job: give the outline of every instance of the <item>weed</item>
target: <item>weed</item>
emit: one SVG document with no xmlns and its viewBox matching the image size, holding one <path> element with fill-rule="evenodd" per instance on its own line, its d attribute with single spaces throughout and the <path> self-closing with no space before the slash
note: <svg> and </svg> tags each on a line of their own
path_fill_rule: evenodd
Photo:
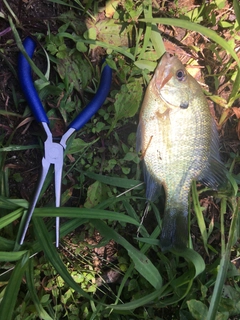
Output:
<svg viewBox="0 0 240 320">
<path fill-rule="evenodd" d="M 232 136 L 239 134 L 237 102 L 240 96 L 239 88 L 240 66 L 238 48 L 239 39 L 240 11 L 238 0 L 231 5 L 223 1 L 214 1 L 191 7 L 178 6 L 178 2 L 140 1 L 112 1 L 102 2 L 72 0 L 52 0 L 41 6 L 45 17 L 51 8 L 54 19 L 32 18 L 35 4 L 22 3 L 27 19 L 23 18 L 16 0 L 11 4 L 3 0 L 0 17 L 5 29 L 1 31 L 1 55 L 4 59 L 1 93 L 1 106 L 0 149 L 0 181 L 1 185 L 0 202 L 0 257 L 1 263 L 0 319 L 187 319 L 233 319 L 240 315 L 238 282 L 240 275 L 237 266 L 239 259 L 239 189 L 239 158 L 236 147 L 225 142 L 225 161 L 229 171 L 228 184 L 217 193 L 193 183 L 190 201 L 189 223 L 194 233 L 188 249 L 180 255 L 172 252 L 164 254 L 159 250 L 159 236 L 161 229 L 161 204 L 150 203 L 151 222 L 148 227 L 146 220 L 139 226 L 145 206 L 144 186 L 141 182 L 140 160 L 135 151 L 135 143 L 138 111 L 147 85 L 159 59 L 166 50 L 171 51 L 173 46 L 176 53 L 188 55 L 190 64 L 197 60 L 205 66 L 205 77 L 209 87 L 208 98 L 226 109 L 218 116 L 221 129 L 231 129 Z M 92 98 L 98 85 L 101 71 L 99 66 L 103 56 L 115 73 L 110 95 L 103 106 L 91 121 L 69 141 L 65 159 L 61 208 L 54 208 L 52 202 L 52 190 L 50 176 L 45 185 L 40 207 L 35 209 L 26 241 L 21 248 L 16 241 L 20 220 L 28 205 L 24 190 L 29 194 L 31 186 L 35 184 L 40 153 L 42 147 L 39 143 L 39 129 L 33 121 L 28 108 L 23 100 L 16 81 L 16 51 L 25 52 L 20 39 L 30 33 L 38 40 L 39 46 L 31 65 L 38 78 L 36 85 L 41 99 L 44 103 L 55 136 L 62 135 L 66 127 Z M 62 217 L 60 252 L 55 248 L 53 224 L 56 217 Z M 13 79 L 11 89 L 6 84 Z M 33 134 L 27 135 L 29 129 Z"/>
</svg>

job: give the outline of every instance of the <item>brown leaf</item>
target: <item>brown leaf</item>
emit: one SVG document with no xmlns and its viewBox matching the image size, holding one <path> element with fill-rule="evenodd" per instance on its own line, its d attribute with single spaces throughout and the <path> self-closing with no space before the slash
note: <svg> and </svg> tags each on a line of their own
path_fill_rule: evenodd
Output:
<svg viewBox="0 0 240 320">
<path fill-rule="evenodd" d="M 240 118 L 240 108 L 236 107 L 233 107 L 232 109 L 238 119 Z"/>
</svg>

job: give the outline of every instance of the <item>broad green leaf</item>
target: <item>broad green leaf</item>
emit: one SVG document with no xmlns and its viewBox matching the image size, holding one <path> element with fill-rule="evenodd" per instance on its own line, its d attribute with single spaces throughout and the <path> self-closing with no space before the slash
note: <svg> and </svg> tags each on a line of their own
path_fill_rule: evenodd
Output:
<svg viewBox="0 0 240 320">
<path fill-rule="evenodd" d="M 70 154 L 75 154 L 81 152 L 83 152 L 84 149 L 90 146 L 95 143 L 99 140 L 98 138 L 93 141 L 89 143 L 86 142 L 79 138 L 76 138 L 72 140 L 70 145 L 68 146 L 67 153 Z"/>
<path fill-rule="evenodd" d="M 93 22 L 95 21 L 88 21 L 87 25 L 90 31 L 86 31 L 84 34 L 85 37 L 89 36 L 88 39 L 94 40 L 98 40 L 104 43 L 117 46 L 120 47 L 131 47 L 132 41 L 132 31 L 133 27 L 132 24 L 128 24 L 122 25 L 124 24 L 119 23 L 114 19 L 101 19 L 95 23 Z M 95 28 L 95 33 L 91 30 Z M 95 39 L 93 38 L 95 35 Z"/>
<path fill-rule="evenodd" d="M 85 208 L 93 208 L 103 200 L 104 200 L 108 198 L 108 195 L 109 187 L 102 183 L 98 181 L 96 181 L 88 187 L 87 196 L 84 205 Z"/>
<path fill-rule="evenodd" d="M 142 87 L 139 81 L 136 80 L 136 81 L 125 84 L 122 85 L 120 90 L 118 94 L 117 92 L 116 99 L 114 104 L 115 112 L 115 120 L 116 122 L 123 118 L 127 118 L 132 117 L 135 115 L 139 108 L 142 100 Z"/>
<path fill-rule="evenodd" d="M 189 310 L 194 318 L 194 319 L 199 320 L 205 319 L 208 311 L 207 307 L 203 302 L 193 299 L 188 301 L 187 302 L 187 303 Z"/>
</svg>

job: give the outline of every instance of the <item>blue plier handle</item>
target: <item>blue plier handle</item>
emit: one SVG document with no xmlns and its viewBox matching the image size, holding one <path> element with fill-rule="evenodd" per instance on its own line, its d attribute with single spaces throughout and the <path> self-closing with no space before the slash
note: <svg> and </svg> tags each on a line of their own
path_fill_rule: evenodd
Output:
<svg viewBox="0 0 240 320">
<path fill-rule="evenodd" d="M 70 124 L 67 131 L 62 137 L 59 143 L 53 142 L 53 137 L 48 125 L 49 120 L 36 90 L 34 86 L 31 72 L 31 68 L 27 60 L 21 52 L 18 61 L 18 74 L 21 88 L 29 106 L 36 120 L 43 125 L 47 137 L 44 143 L 44 156 L 42 160 L 42 170 L 34 196 L 28 210 L 23 217 L 23 223 L 24 227 L 20 237 L 19 243 L 22 244 L 24 240 L 32 215 L 51 164 L 54 164 L 55 178 L 55 198 L 56 207 L 60 207 L 61 191 L 61 184 L 64 152 L 68 138 L 76 131 L 80 130 L 98 110 L 104 102 L 110 90 L 112 78 L 112 70 L 107 64 L 103 69 L 98 89 L 93 99 L 83 110 Z M 30 58 L 32 58 L 36 45 L 35 41 L 28 36 L 23 43 L 25 49 Z M 56 247 L 59 247 L 59 216 L 56 219 Z"/>
</svg>

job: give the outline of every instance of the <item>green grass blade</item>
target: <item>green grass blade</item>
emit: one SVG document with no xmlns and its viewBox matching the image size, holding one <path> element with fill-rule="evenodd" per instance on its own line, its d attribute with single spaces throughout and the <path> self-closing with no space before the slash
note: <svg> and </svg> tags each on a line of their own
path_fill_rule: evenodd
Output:
<svg viewBox="0 0 240 320">
<path fill-rule="evenodd" d="M 34 283 L 33 261 L 32 259 L 29 259 L 28 267 L 26 271 L 26 279 L 28 290 L 29 290 L 30 296 L 34 304 L 40 318 L 40 319 L 47 320 L 54 320 L 49 315 L 44 309 L 39 300 Z"/>
<path fill-rule="evenodd" d="M 234 211 L 232 217 L 231 225 L 230 227 L 228 243 L 227 242 L 226 250 L 221 259 L 218 271 L 217 277 L 212 296 L 206 320 L 215 320 L 219 305 L 222 293 L 224 282 L 225 282 L 227 273 L 228 267 L 230 260 L 231 251 L 233 244 L 234 246 L 235 235 L 235 231 L 239 214 L 240 214 L 239 210 L 240 206 L 240 200 L 239 198 L 238 203 L 235 203 L 234 207 Z"/>
<path fill-rule="evenodd" d="M 206 226 L 201 208 L 200 207 L 197 190 L 196 183 L 197 182 L 193 181 L 192 186 L 192 195 L 194 211 L 195 211 L 198 223 L 198 224 L 201 234 L 205 250 L 207 250 L 206 251 L 208 255 L 208 249 L 207 244 L 208 236 Z"/>
<path fill-rule="evenodd" d="M 75 218 L 79 218 L 84 219 L 82 218 L 91 219 L 100 219 L 104 220 L 117 221 L 121 222 L 130 223 L 134 225 L 139 225 L 139 222 L 132 218 L 124 214 L 112 211 L 97 209 L 91 208 L 93 209 L 81 208 L 65 207 L 53 208 L 49 207 L 45 207 L 43 208 L 39 208 L 35 209 L 34 214 L 35 217 L 56 217 Z"/>
<path fill-rule="evenodd" d="M 106 184 L 122 188 L 130 189 L 131 188 L 135 188 L 135 190 L 142 190 L 143 188 L 143 182 L 139 180 L 128 179 L 115 177 L 107 176 L 99 174 L 94 173 L 89 171 L 82 171 L 83 174 L 92 179 L 103 183 Z"/>
<path fill-rule="evenodd" d="M 28 251 L 26 250 L 22 250 L 24 251 L 12 252 L 8 252 L 0 251 L 0 261 L 9 262 L 20 260 Z"/>
<path fill-rule="evenodd" d="M 141 49 L 141 51 L 138 58 L 140 61 L 142 57 L 150 43 L 150 39 L 152 27 L 152 24 L 150 23 L 146 23 L 146 27 L 144 35 L 143 45 Z M 150 4 L 148 7 L 144 9 L 144 14 L 146 18 L 151 18 L 152 16 L 152 7 Z"/>
<path fill-rule="evenodd" d="M 23 45 L 19 35 L 15 26 L 11 18 L 12 17 L 9 17 L 9 21 L 14 37 L 19 50 L 24 56 L 26 58 L 32 69 L 40 78 L 43 82 L 47 83 L 48 82 L 46 78 L 36 65 L 33 63 L 32 59 L 30 59 Z"/>
<path fill-rule="evenodd" d="M 34 225 L 36 231 L 35 233 L 40 244 L 47 258 L 65 282 L 72 288 L 79 293 L 85 298 L 89 300 L 92 300 L 91 296 L 90 296 L 83 290 L 81 288 L 78 283 L 76 283 L 69 273 L 64 264 L 60 258 L 56 248 L 55 247 L 52 243 L 51 237 L 49 235 L 48 231 L 45 226 L 42 220 L 33 217 Z"/>
<path fill-rule="evenodd" d="M 165 48 L 160 32 L 155 24 L 152 24 L 151 36 L 151 40 L 156 51 L 158 59 L 159 58 L 166 52 Z"/>
<path fill-rule="evenodd" d="M 143 19 L 139 19 L 139 21 L 142 21 L 147 23 L 151 22 L 153 23 L 157 23 L 165 25 L 170 25 L 190 30 L 198 32 L 202 34 L 210 39 L 215 42 L 227 51 L 234 59 L 237 62 L 238 66 L 238 70 L 236 78 L 235 82 L 234 80 L 232 91 L 229 97 L 227 106 L 225 107 L 231 106 L 234 101 L 239 90 L 240 70 L 240 62 L 238 57 L 235 51 L 227 41 L 218 35 L 215 31 L 203 26 L 193 22 L 186 20 L 179 19 L 175 18 L 147 18 Z M 235 9 L 237 13 L 240 6 L 236 4 Z"/>
<path fill-rule="evenodd" d="M 225 252 L 226 243 L 225 242 L 224 221 L 224 214 L 226 213 L 227 205 L 227 201 L 226 197 L 224 197 L 221 199 L 220 216 L 220 222 L 221 238 L 221 256 L 223 256 Z"/>
<path fill-rule="evenodd" d="M 26 208 L 28 207 L 28 204 L 26 200 L 20 199 L 8 199 L 7 197 L 1 196 L 0 197 L 0 208 L 11 210 L 18 209 L 19 207 L 20 206 Z"/>
<path fill-rule="evenodd" d="M 174 18 L 150 18 L 146 19 L 140 19 L 138 20 L 144 22 L 149 23 L 149 22 L 153 23 L 157 23 L 165 25 L 169 25 L 178 27 L 198 32 L 209 38 L 218 44 L 228 52 L 235 59 L 238 64 L 239 69 L 240 67 L 240 62 L 236 53 L 232 47 L 230 46 L 228 42 L 221 37 L 214 31 L 208 28 L 198 24 L 185 20 Z"/>
<path fill-rule="evenodd" d="M 0 152 L 13 152 L 25 150 L 34 149 L 38 149 L 41 147 L 38 145 L 29 145 L 25 146 L 15 145 L 11 145 L 7 147 L 0 148 Z"/>
<path fill-rule="evenodd" d="M 155 266 L 152 263 L 143 253 L 139 251 L 135 248 L 126 240 L 115 231 L 109 227 L 103 222 L 98 220 L 94 221 L 92 221 L 96 228 L 101 234 L 107 238 L 112 239 L 124 247 L 133 261 L 135 265 L 135 269 L 156 289 L 160 289 L 162 286 L 162 278 Z"/>
<path fill-rule="evenodd" d="M 113 305 L 109 306 L 109 308 L 111 307 L 112 309 L 124 311 L 125 310 L 133 310 L 137 308 L 149 304 L 147 303 L 151 303 L 162 295 L 162 292 L 167 288 L 167 284 L 160 289 L 156 290 L 149 294 L 145 295 L 142 298 L 131 301 L 132 302 L 125 303 L 121 305 Z"/>
<path fill-rule="evenodd" d="M 0 110 L 0 115 L 6 116 L 10 116 L 14 117 L 23 118 L 23 116 L 22 116 L 18 113 L 11 112 L 4 110 Z"/>
<path fill-rule="evenodd" d="M 133 61 L 135 60 L 134 56 L 129 52 L 127 48 L 123 48 L 116 46 L 100 41 L 96 40 L 92 40 L 84 39 L 83 38 L 76 35 L 68 34 L 70 33 L 62 32 L 64 33 L 59 33 L 58 36 L 71 39 L 76 42 L 82 42 L 86 44 L 94 45 L 98 46 L 118 52 L 121 54 L 122 54 L 127 57 Z"/>
<path fill-rule="evenodd" d="M 233 0 L 233 4 L 234 10 L 236 17 L 236 18 L 238 22 L 239 28 L 240 26 L 240 5 L 238 0 Z"/>
<path fill-rule="evenodd" d="M 0 319 L 2 319 L 11 320 L 13 315 L 15 305 L 22 280 L 23 275 L 27 266 L 27 264 L 29 260 L 29 255 L 25 254 L 22 258 L 16 265 L 13 271 L 10 279 L 7 286 L 2 300 L 0 306 Z"/>
<path fill-rule="evenodd" d="M 1 218 L 0 219 L 0 229 L 1 229 L 10 224 L 21 217 L 24 210 L 23 208 L 20 208 L 7 215 Z"/>
<path fill-rule="evenodd" d="M 197 252 L 192 249 L 187 248 L 180 252 L 174 252 L 175 254 L 184 258 L 188 261 L 192 263 L 194 267 L 195 271 L 194 272 L 194 278 L 195 278 L 205 270 L 205 263 L 203 259 Z"/>
</svg>

